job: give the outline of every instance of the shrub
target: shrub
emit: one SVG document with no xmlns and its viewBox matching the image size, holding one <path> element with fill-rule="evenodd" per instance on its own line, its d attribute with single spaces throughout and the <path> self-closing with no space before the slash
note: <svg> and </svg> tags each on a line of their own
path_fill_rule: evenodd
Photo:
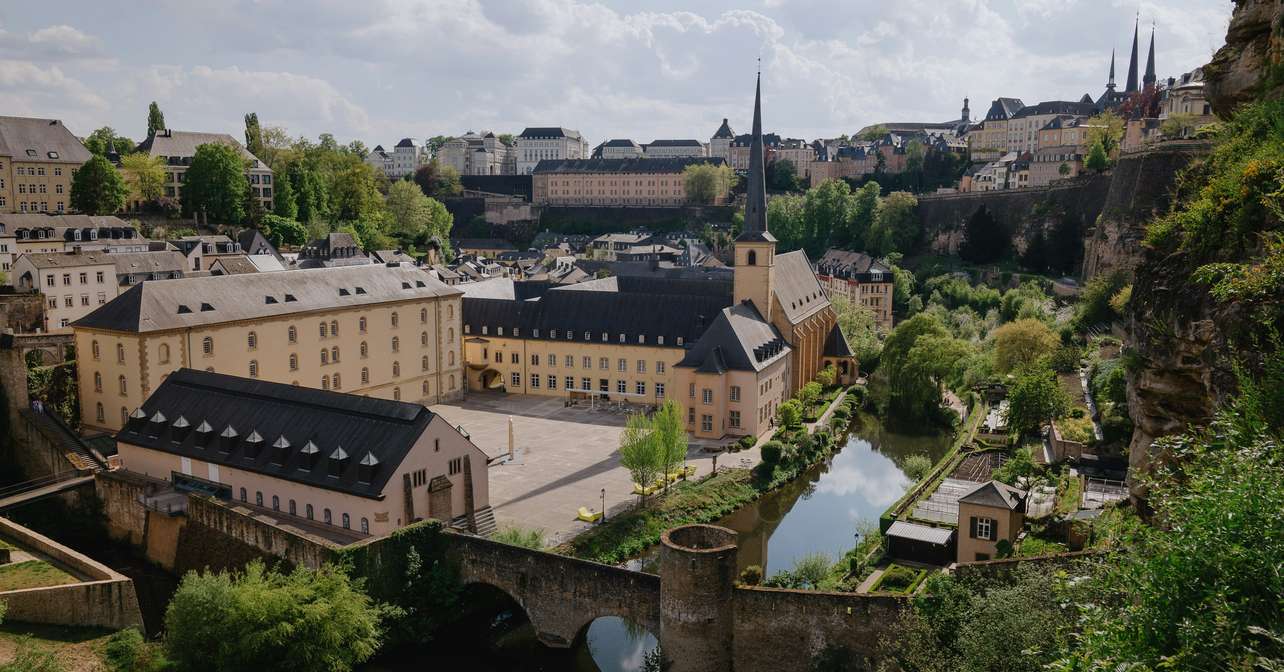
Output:
<svg viewBox="0 0 1284 672">
<path fill-rule="evenodd" d="M 743 570 L 739 576 L 739 582 L 744 585 L 755 586 L 761 584 L 763 580 L 763 568 L 759 565 L 750 565 Z"/>
<path fill-rule="evenodd" d="M 902 471 L 915 482 L 920 481 L 929 474 L 932 468 L 932 462 L 928 456 L 920 454 L 916 454 L 906 458 L 902 466 Z"/>
<path fill-rule="evenodd" d="M 763 445 L 761 449 L 761 455 L 764 463 L 774 465 L 780 462 L 784 452 L 784 448 L 782 443 L 776 440 L 772 440 Z"/>
<path fill-rule="evenodd" d="M 1080 366 L 1081 351 L 1078 347 L 1071 345 L 1066 345 L 1063 338 L 1063 345 L 1055 349 L 1052 353 L 1049 359 L 1049 363 L 1052 369 L 1059 373 L 1067 373 L 1075 371 Z"/>
<path fill-rule="evenodd" d="M 1019 478 L 1031 476 L 1035 474 L 1038 467 L 1034 464 L 1031 449 L 1023 447 L 1015 450 L 1009 459 L 993 472 L 992 478 L 1009 485 L 1014 485 Z"/>
<path fill-rule="evenodd" d="M 777 414 L 778 424 L 785 428 L 792 429 L 801 425 L 803 412 L 802 404 L 796 399 L 791 399 L 782 403 L 777 410 Z"/>
<path fill-rule="evenodd" d="M 540 529 L 530 529 L 514 526 L 505 526 L 496 531 L 490 538 L 495 541 L 511 545 L 538 550 L 543 548 L 545 544 L 544 530 Z"/>
<path fill-rule="evenodd" d="M 1057 420 L 1056 424 L 1061 433 L 1062 437 L 1067 440 L 1087 444 L 1092 442 L 1095 437 L 1091 420 L 1084 417 L 1078 418 L 1068 418 Z"/>
<path fill-rule="evenodd" d="M 741 449 L 748 449 L 753 447 L 757 442 L 757 436 L 745 436 L 738 439 L 738 444 Z"/>
<path fill-rule="evenodd" d="M 135 628 L 128 628 L 114 633 L 107 641 L 104 651 L 104 657 L 111 672 L 151 672 L 164 669 L 169 665 L 162 655 L 147 644 L 141 632 Z"/>
<path fill-rule="evenodd" d="M 879 581 L 878 590 L 893 592 L 903 591 L 911 586 L 917 578 L 918 572 L 912 569 L 898 565 L 892 563 L 884 572 Z"/>
<path fill-rule="evenodd" d="M 858 405 L 862 404 L 868 393 L 866 386 L 857 384 L 854 384 L 847 389 L 847 399 L 853 399 L 855 404 Z"/>
<path fill-rule="evenodd" d="M 1070 417 L 1076 419 L 1085 418 L 1086 412 L 1082 407 L 1076 407 L 1070 410 Z"/>
</svg>

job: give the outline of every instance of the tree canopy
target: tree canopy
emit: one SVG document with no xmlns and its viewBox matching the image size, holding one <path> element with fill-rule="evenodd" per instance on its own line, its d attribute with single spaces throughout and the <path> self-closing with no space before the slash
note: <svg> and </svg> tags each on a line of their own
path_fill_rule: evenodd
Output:
<svg viewBox="0 0 1284 672">
<path fill-rule="evenodd" d="M 1050 355 L 1059 344 L 1059 339 L 1045 323 L 1039 320 L 1026 318 L 1000 325 L 994 332 L 996 364 L 1000 372 L 1005 373 L 1035 364 L 1042 358 Z"/>
<path fill-rule="evenodd" d="M 440 200 L 445 198 L 459 195 L 462 191 L 460 176 L 455 169 L 447 165 L 440 163 L 437 159 L 433 160 L 417 169 L 413 179 L 426 196 Z"/>
<path fill-rule="evenodd" d="M 129 189 L 129 197 L 131 201 L 151 202 L 159 200 L 164 194 L 164 186 L 167 176 L 163 159 L 143 153 L 134 153 L 121 156 L 121 172 Z"/>
<path fill-rule="evenodd" d="M 149 106 L 147 121 L 147 132 L 149 138 L 158 131 L 166 129 L 166 123 L 163 113 L 156 102 L 152 101 Z"/>
<path fill-rule="evenodd" d="M 246 202 L 249 185 L 245 175 L 245 164 L 236 148 L 220 143 L 207 143 L 198 146 L 186 175 L 181 195 L 183 215 L 192 216 L 199 213 L 216 222 L 238 225 L 246 216 Z"/>
<path fill-rule="evenodd" d="M 94 131 L 85 138 L 84 145 L 91 153 L 105 156 L 110 148 L 122 157 L 135 151 L 137 144 L 132 140 L 116 133 L 114 129 L 107 125 Z"/>
<path fill-rule="evenodd" d="M 130 189 L 114 166 L 100 155 L 94 155 L 83 165 L 76 172 L 72 179 L 70 198 L 71 208 L 85 214 L 94 215 L 110 215 L 120 210 L 124 205 Z"/>
<path fill-rule="evenodd" d="M 730 190 L 734 174 L 730 167 L 726 164 L 716 165 L 704 163 L 686 166 L 683 176 L 685 191 L 688 199 L 691 203 L 707 205 L 712 204 L 725 197 Z"/>
</svg>

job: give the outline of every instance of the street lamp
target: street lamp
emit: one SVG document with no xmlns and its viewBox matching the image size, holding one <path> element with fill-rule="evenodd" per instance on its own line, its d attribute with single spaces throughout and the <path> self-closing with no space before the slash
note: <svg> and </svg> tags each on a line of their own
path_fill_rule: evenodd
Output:
<svg viewBox="0 0 1284 672">
<path fill-rule="evenodd" d="M 603 487 L 601 490 L 601 506 L 602 504 L 601 513 L 601 522 L 605 523 L 605 490 Z"/>
</svg>

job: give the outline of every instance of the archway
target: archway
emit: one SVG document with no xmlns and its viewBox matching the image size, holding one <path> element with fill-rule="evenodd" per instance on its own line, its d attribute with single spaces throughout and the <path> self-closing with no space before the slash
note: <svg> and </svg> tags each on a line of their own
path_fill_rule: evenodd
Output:
<svg viewBox="0 0 1284 672">
<path fill-rule="evenodd" d="M 493 369 L 488 369 L 482 372 L 481 376 L 482 390 L 487 391 L 502 392 L 506 391 L 504 380 L 501 372 Z"/>
<path fill-rule="evenodd" d="M 571 648 L 575 655 L 575 670 L 598 670 L 602 672 L 636 672 L 642 669 L 648 655 L 653 655 L 659 644 L 657 635 L 646 628 L 626 618 L 610 615 L 596 617 L 583 625 Z"/>
</svg>

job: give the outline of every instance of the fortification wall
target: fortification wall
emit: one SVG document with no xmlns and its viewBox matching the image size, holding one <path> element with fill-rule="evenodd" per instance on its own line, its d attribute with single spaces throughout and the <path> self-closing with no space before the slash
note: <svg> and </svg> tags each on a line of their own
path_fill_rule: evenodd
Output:
<svg viewBox="0 0 1284 672">
<path fill-rule="evenodd" d="M 782 670 L 805 669 L 809 661 L 826 649 L 844 651 L 846 655 L 863 660 L 871 670 L 880 640 L 893 629 L 907 602 L 903 597 L 844 593 L 827 593 L 754 587 L 737 587 L 732 600 L 735 611 L 734 642 L 734 661 L 736 672 L 778 672 Z"/>
</svg>

